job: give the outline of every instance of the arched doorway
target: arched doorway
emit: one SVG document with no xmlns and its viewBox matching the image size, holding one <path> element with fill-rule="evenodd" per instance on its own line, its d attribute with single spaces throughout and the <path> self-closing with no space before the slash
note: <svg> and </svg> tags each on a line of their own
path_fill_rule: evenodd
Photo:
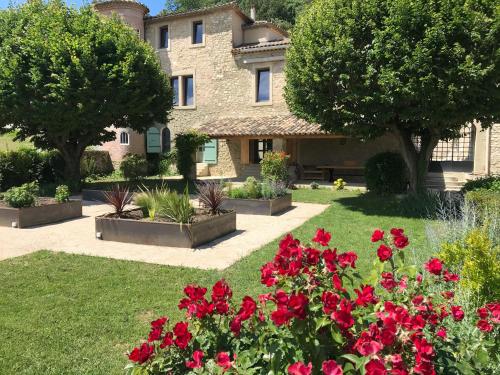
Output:
<svg viewBox="0 0 500 375">
<path fill-rule="evenodd" d="M 169 129 L 167 128 L 169 127 L 165 127 L 162 131 L 162 153 L 168 153 L 171 149 L 171 134 Z"/>
</svg>

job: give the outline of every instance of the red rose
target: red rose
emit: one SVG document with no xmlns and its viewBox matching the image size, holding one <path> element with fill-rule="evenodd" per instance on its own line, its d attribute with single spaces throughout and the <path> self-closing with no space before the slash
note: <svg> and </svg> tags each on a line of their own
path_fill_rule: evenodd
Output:
<svg viewBox="0 0 500 375">
<path fill-rule="evenodd" d="M 225 352 L 219 352 L 216 356 L 215 360 L 216 360 L 217 365 L 221 367 L 226 371 L 232 366 L 232 361 L 231 363 L 229 353 Z"/>
<path fill-rule="evenodd" d="M 271 319 L 276 326 L 280 326 L 285 324 L 288 323 L 292 316 L 291 315 L 286 307 L 278 307 L 278 309 L 277 310 L 272 312 L 271 315 Z"/>
<path fill-rule="evenodd" d="M 442 262 L 437 258 L 432 258 L 426 263 L 425 264 L 425 269 L 430 273 L 436 275 L 440 275 L 442 271 L 443 267 Z"/>
<path fill-rule="evenodd" d="M 398 249 L 402 249 L 408 246 L 409 242 L 408 237 L 407 237 L 403 235 L 395 237 L 394 238 L 394 244 Z"/>
<path fill-rule="evenodd" d="M 485 319 L 489 316 L 489 312 L 487 308 L 483 307 L 479 308 L 476 310 L 477 314 L 481 319 Z"/>
<path fill-rule="evenodd" d="M 339 309 L 332 314 L 332 318 L 337 324 L 341 329 L 346 330 L 354 325 L 354 321 L 353 317 L 351 313 L 352 309 L 351 303 L 347 299 L 342 299 L 339 305 Z"/>
<path fill-rule="evenodd" d="M 360 338 L 355 342 L 354 348 L 363 356 L 369 356 L 378 353 L 383 347 L 383 345 L 372 338 L 368 332 L 365 331 L 361 333 Z"/>
<path fill-rule="evenodd" d="M 131 361 L 141 364 L 147 361 L 153 354 L 154 350 L 154 346 L 150 345 L 146 343 L 144 343 L 138 348 L 134 348 L 128 357 Z"/>
<path fill-rule="evenodd" d="M 288 374 L 291 375 L 308 375 L 312 374 L 312 364 L 310 363 L 306 366 L 303 362 L 298 362 L 288 367 Z"/>
<path fill-rule="evenodd" d="M 381 262 L 383 262 L 391 258 L 393 254 L 391 248 L 383 244 L 379 246 L 379 247 L 377 250 L 377 254 Z"/>
<path fill-rule="evenodd" d="M 173 345 L 174 341 L 173 340 L 173 333 L 171 332 L 167 332 L 164 337 L 161 344 L 160 343 L 160 348 L 164 349 L 165 348 L 169 346 Z"/>
<path fill-rule="evenodd" d="M 381 286 L 385 288 L 386 290 L 391 291 L 397 286 L 398 286 L 398 284 L 394 279 L 393 274 L 389 272 L 382 272 L 381 277 L 382 275 L 382 279 L 380 282 Z"/>
<path fill-rule="evenodd" d="M 227 300 L 232 298 L 232 290 L 224 279 L 221 279 L 215 283 L 212 289 L 212 301 L 216 301 Z"/>
<path fill-rule="evenodd" d="M 332 360 L 328 360 L 323 362 L 322 366 L 322 370 L 324 375 L 343 375 L 343 371 L 340 365 L 337 364 L 336 361 Z"/>
<path fill-rule="evenodd" d="M 455 321 L 459 321 L 463 320 L 464 316 L 464 313 L 461 306 L 451 306 L 451 311 L 453 318 Z"/>
<path fill-rule="evenodd" d="M 384 236 L 384 231 L 377 229 L 373 232 L 373 233 L 371 237 L 371 241 L 373 242 L 377 242 L 383 240 Z"/>
<path fill-rule="evenodd" d="M 308 248 L 304 250 L 304 251 L 306 255 L 306 262 L 310 265 L 317 265 L 319 262 L 321 253 L 319 250 L 312 248 Z"/>
<path fill-rule="evenodd" d="M 366 375 L 385 375 L 388 373 L 383 362 L 380 360 L 376 359 L 372 359 L 365 365 Z"/>
<path fill-rule="evenodd" d="M 482 319 L 478 321 L 477 324 L 478 329 L 479 329 L 484 332 L 490 332 L 493 330 L 493 326 L 486 320 Z"/>
<path fill-rule="evenodd" d="M 298 295 L 293 294 L 290 296 L 288 304 L 288 308 L 296 318 L 301 319 L 305 319 L 307 314 L 306 308 L 307 308 L 309 301 L 307 297 L 304 294 L 300 293 L 296 294 Z"/>
<path fill-rule="evenodd" d="M 248 319 L 255 313 L 257 306 L 256 302 L 250 297 L 246 295 L 243 299 L 240 310 L 239 309 L 238 315 L 243 321 Z"/>
<path fill-rule="evenodd" d="M 277 280 L 277 278 L 273 275 L 276 270 L 274 263 L 270 262 L 261 267 L 260 272 L 261 270 L 261 283 L 269 287 L 276 284 Z"/>
<path fill-rule="evenodd" d="M 156 320 L 151 322 L 151 327 L 154 329 L 162 329 L 163 331 L 163 328 L 166 322 L 168 321 L 168 317 L 162 317 Z"/>
<path fill-rule="evenodd" d="M 398 237 L 403 235 L 404 233 L 404 229 L 400 228 L 392 228 L 390 231 L 391 235 L 394 237 Z"/>
<path fill-rule="evenodd" d="M 193 369 L 203 367 L 202 360 L 203 356 L 204 358 L 204 353 L 200 350 L 198 350 L 193 353 L 193 360 L 191 361 L 187 361 L 186 363 L 186 367 Z"/>
<path fill-rule="evenodd" d="M 180 322 L 175 325 L 173 332 L 176 337 L 174 341 L 175 344 L 181 349 L 185 349 L 188 345 L 188 344 L 192 337 L 192 335 L 188 330 L 188 323 Z"/>
<path fill-rule="evenodd" d="M 325 232 L 325 230 L 321 228 L 319 230 L 318 228 L 315 237 L 311 240 L 314 242 L 318 243 L 322 246 L 328 246 L 329 243 L 331 239 L 331 235 L 329 232 Z"/>
<path fill-rule="evenodd" d="M 443 277 L 446 282 L 458 282 L 459 280 L 459 276 L 460 275 L 451 273 L 447 270 L 446 269 L 443 273 Z"/>
<path fill-rule="evenodd" d="M 436 337 L 437 336 L 444 340 L 447 336 L 447 332 L 445 327 L 441 327 L 436 333 Z"/>
<path fill-rule="evenodd" d="M 374 289 L 371 285 L 367 285 L 365 286 L 361 286 L 361 290 L 357 289 L 354 290 L 355 292 L 358 296 L 355 302 L 357 305 L 362 306 L 368 306 L 369 304 L 373 304 L 377 303 L 377 299 L 374 295 Z"/>
<path fill-rule="evenodd" d="M 330 314 L 337 310 L 337 306 L 340 300 L 340 296 L 339 295 L 329 291 L 324 291 L 321 298 L 323 305 L 323 310 L 325 314 Z"/>
<path fill-rule="evenodd" d="M 206 288 L 203 288 L 196 285 L 190 284 L 192 285 L 188 285 L 184 288 L 184 292 L 191 300 L 195 301 L 203 299 L 205 294 L 207 290 Z"/>
<path fill-rule="evenodd" d="M 148 342 L 152 342 L 160 339 L 163 329 L 161 328 L 153 328 L 150 332 L 148 336 Z"/>
<path fill-rule="evenodd" d="M 241 318 L 238 316 L 236 316 L 230 323 L 230 329 L 233 333 L 233 334 L 237 336 L 239 335 L 241 331 L 242 323 Z"/>
<path fill-rule="evenodd" d="M 354 252 L 346 252 L 338 255 L 338 260 L 340 267 L 345 268 L 348 266 L 355 268 L 355 263 L 358 257 L 356 253 Z"/>
</svg>

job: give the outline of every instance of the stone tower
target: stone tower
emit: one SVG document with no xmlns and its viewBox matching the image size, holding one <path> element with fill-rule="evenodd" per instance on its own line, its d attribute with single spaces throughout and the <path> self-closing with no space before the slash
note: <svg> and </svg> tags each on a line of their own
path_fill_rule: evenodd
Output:
<svg viewBox="0 0 500 375">
<path fill-rule="evenodd" d="M 139 38 L 143 40 L 145 35 L 144 28 L 144 17 L 150 10 L 144 5 L 134 0 L 93 0 L 93 6 L 95 11 L 106 16 L 111 16 L 113 13 L 121 17 L 124 22 L 137 31 Z M 116 135 L 116 139 L 112 141 L 105 143 L 101 146 L 104 150 L 108 151 L 113 162 L 117 166 L 124 156 L 129 153 L 141 155 L 145 153 L 145 136 L 127 128 L 114 129 Z"/>
<path fill-rule="evenodd" d="M 144 17 L 150 10 L 144 5 L 135 0 L 93 0 L 93 6 L 95 10 L 104 15 L 109 16 L 114 13 L 118 15 L 128 24 L 137 31 L 141 39 L 144 39 Z"/>
</svg>

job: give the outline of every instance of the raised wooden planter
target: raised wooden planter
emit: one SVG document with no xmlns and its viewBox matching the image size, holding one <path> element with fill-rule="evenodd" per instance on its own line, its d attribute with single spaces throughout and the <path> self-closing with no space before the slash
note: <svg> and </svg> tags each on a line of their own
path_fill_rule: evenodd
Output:
<svg viewBox="0 0 500 375">
<path fill-rule="evenodd" d="M 239 214 L 262 215 L 272 215 L 281 212 L 290 208 L 292 203 L 292 194 L 287 194 L 285 195 L 271 200 L 257 199 L 243 199 L 229 198 L 224 201 L 222 205 L 223 209 L 236 211 Z"/>
<path fill-rule="evenodd" d="M 21 208 L 0 207 L 0 226 L 4 226 L 22 228 L 53 223 L 83 216 L 82 215 L 82 202 L 79 200 L 72 200 L 68 202 L 62 203 L 45 204 L 41 206 Z"/>
<path fill-rule="evenodd" d="M 191 224 L 182 224 L 165 222 L 145 221 L 130 219 L 112 218 L 105 215 L 96 217 L 95 219 L 96 237 L 108 241 L 112 241 L 150 245 L 173 247 L 193 248 L 216 239 L 227 234 L 234 232 L 236 229 L 236 213 L 233 211 Z"/>
<path fill-rule="evenodd" d="M 111 191 L 100 190 L 86 189 L 82 189 L 82 200 L 91 201 L 107 202 L 107 200 L 105 196 L 105 193 L 111 193 Z M 135 193 L 133 192 L 129 192 L 129 198 L 133 199 Z"/>
</svg>

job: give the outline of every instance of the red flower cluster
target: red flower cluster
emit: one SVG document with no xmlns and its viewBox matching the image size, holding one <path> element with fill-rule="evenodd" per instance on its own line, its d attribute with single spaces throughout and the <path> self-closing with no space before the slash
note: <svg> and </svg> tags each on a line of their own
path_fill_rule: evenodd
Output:
<svg viewBox="0 0 500 375">
<path fill-rule="evenodd" d="M 257 305 L 255 301 L 249 296 L 245 296 L 242 302 L 241 307 L 237 314 L 233 319 L 230 324 L 230 329 L 235 335 L 239 335 L 241 330 L 242 322 L 247 320 L 251 318 L 257 309 Z"/>
<path fill-rule="evenodd" d="M 139 347 L 134 348 L 128 356 L 128 357 L 131 361 L 136 362 L 141 364 L 145 362 L 153 355 L 154 351 L 154 346 L 150 345 L 146 343 L 144 343 Z"/>
<path fill-rule="evenodd" d="M 276 303 L 277 309 L 271 313 L 271 319 L 277 327 L 288 323 L 291 319 L 296 318 L 302 320 L 306 318 L 307 313 L 306 309 L 309 302 L 308 298 L 302 293 L 288 295 L 287 293 L 279 289 L 271 300 Z"/>
<path fill-rule="evenodd" d="M 490 332 L 493 330 L 494 326 L 500 324 L 500 302 L 492 302 L 494 303 L 489 303 L 482 307 L 477 310 L 477 315 L 480 319 L 476 323 L 477 328 L 484 332 Z"/>
<path fill-rule="evenodd" d="M 385 241 L 386 243 L 379 246 L 377 250 L 377 254 L 379 258 L 382 262 L 386 261 L 392 258 L 393 254 L 393 249 L 388 245 L 390 245 L 385 239 L 385 232 L 377 228 L 373 233 L 371 237 L 371 242 L 376 242 Z M 399 250 L 403 249 L 409 245 L 408 237 L 404 234 L 404 230 L 400 228 L 391 228 L 390 232 L 392 236 L 392 244 Z"/>
</svg>

